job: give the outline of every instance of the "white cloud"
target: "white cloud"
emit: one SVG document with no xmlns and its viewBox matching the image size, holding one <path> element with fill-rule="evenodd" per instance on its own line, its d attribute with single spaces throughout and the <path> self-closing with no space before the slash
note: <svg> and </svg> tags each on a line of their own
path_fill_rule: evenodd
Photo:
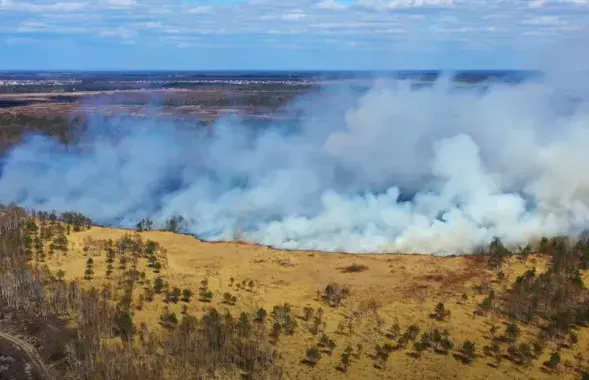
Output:
<svg viewBox="0 0 589 380">
<path fill-rule="evenodd" d="M 19 2 L 11 0 L 3 0 L 0 3 L 0 10 L 22 12 L 69 12 L 82 10 L 88 7 L 88 3 L 84 2 L 63 2 L 45 3 Z"/>
<path fill-rule="evenodd" d="M 585 6 L 589 6 L 589 0 L 561 0 L 565 3 L 568 3 L 576 5 Z"/>
<path fill-rule="evenodd" d="M 347 8 L 347 5 L 337 2 L 339 1 L 333 0 L 322 0 L 313 6 L 317 9 L 332 10 L 342 10 Z"/>
<path fill-rule="evenodd" d="M 557 16 L 541 16 L 539 17 L 538 17 L 521 21 L 521 24 L 528 25 L 561 25 L 565 23 Z"/>
<path fill-rule="evenodd" d="M 589 0 L 530 0 L 528 3 L 528 7 L 533 8 L 543 8 L 563 6 L 580 6 L 582 7 L 589 6 Z"/>
<path fill-rule="evenodd" d="M 290 21 L 294 20 L 298 20 L 302 19 L 306 17 L 306 14 L 300 13 L 288 13 L 281 16 L 279 17 L 283 20 Z"/>
<path fill-rule="evenodd" d="M 127 8 L 138 5 L 137 1 L 135 0 L 103 0 L 105 5 L 110 8 Z"/>
<path fill-rule="evenodd" d="M 89 32 L 85 27 L 78 26 L 55 25 L 42 22 L 29 21 L 25 21 L 16 27 L 17 28 L 13 31 L 18 34 L 37 33 L 68 34 L 83 34 Z"/>
<path fill-rule="evenodd" d="M 444 23 L 458 23 L 459 21 L 457 17 L 455 16 L 446 16 L 439 18 L 438 21 Z"/>
<path fill-rule="evenodd" d="M 137 27 L 145 29 L 161 29 L 165 28 L 164 24 L 162 22 L 156 21 L 150 21 L 146 22 L 140 23 L 135 24 Z"/>
<path fill-rule="evenodd" d="M 109 38 L 113 37 L 115 38 L 127 40 L 132 38 L 136 36 L 137 34 L 138 33 L 134 30 L 129 29 L 122 27 L 112 29 L 108 30 L 104 30 L 99 33 L 99 37 L 104 38 Z"/>
<path fill-rule="evenodd" d="M 552 36 L 558 37 L 582 24 L 588 0 L 357 0 L 353 3 L 343 0 L 255 0 L 231 4 L 214 2 L 200 3 L 173 2 L 164 0 L 0 0 L 0 33 L 5 37 L 18 37 L 21 33 L 60 34 L 71 34 L 70 38 L 101 38 L 116 41 L 132 41 L 150 43 L 172 36 L 185 39 L 177 42 L 187 44 L 189 38 L 202 37 L 219 44 L 234 44 L 264 41 L 271 34 L 276 44 L 295 43 L 299 46 L 325 43 L 331 39 L 338 41 L 337 45 L 345 46 L 347 42 L 354 41 L 357 46 L 385 46 L 391 49 L 391 40 L 398 44 L 415 45 L 422 49 L 447 41 L 472 46 L 478 41 L 508 45 L 515 40 L 522 45 Z M 471 41 L 462 38 L 466 34 Z"/>
<path fill-rule="evenodd" d="M 529 7 L 532 8 L 541 8 L 546 5 L 547 1 L 545 0 L 531 0 L 528 4 Z"/>
<path fill-rule="evenodd" d="M 186 12 L 186 13 L 191 14 L 207 14 L 212 13 L 213 9 L 213 7 L 209 5 L 205 6 L 199 6 L 187 9 Z"/>
<path fill-rule="evenodd" d="M 387 10 L 394 10 L 416 8 L 429 8 L 450 7 L 455 6 L 456 0 L 358 0 L 357 4 L 361 7 L 380 11 Z"/>
</svg>

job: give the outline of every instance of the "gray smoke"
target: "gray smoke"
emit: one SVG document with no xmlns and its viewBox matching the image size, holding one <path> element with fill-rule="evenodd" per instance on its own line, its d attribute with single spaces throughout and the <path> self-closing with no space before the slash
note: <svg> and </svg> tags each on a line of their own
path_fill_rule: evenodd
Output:
<svg viewBox="0 0 589 380">
<path fill-rule="evenodd" d="M 177 213 L 188 221 L 188 231 L 206 240 L 227 240 L 240 239 L 283 248 L 354 252 L 410 252 L 447 254 L 468 252 L 496 236 L 510 244 L 519 244 L 541 236 L 581 233 L 589 224 L 589 175 L 585 172 L 589 158 L 589 93 L 578 83 L 589 84 L 586 77 L 579 76 L 572 87 L 546 79 L 515 86 L 494 83 L 487 91 L 456 90 L 448 80 L 440 80 L 435 86 L 417 91 L 405 82 L 376 83 L 369 92 L 327 91 L 296 103 L 306 111 L 297 126 L 276 124 L 265 128 L 252 128 L 235 119 L 220 120 L 209 134 L 156 121 L 121 120 L 109 126 L 96 120 L 76 145 L 65 147 L 46 137 L 34 136 L 10 152 L 3 162 L 0 180 L 0 200 L 39 209 L 72 210 L 83 212 L 100 223 L 131 227 L 145 216 L 161 223 Z"/>
</svg>

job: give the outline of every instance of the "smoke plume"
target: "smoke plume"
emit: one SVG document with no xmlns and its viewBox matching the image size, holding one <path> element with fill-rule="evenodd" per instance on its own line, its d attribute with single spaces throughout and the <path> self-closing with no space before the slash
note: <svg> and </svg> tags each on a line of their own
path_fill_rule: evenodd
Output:
<svg viewBox="0 0 589 380">
<path fill-rule="evenodd" d="M 161 223 L 177 214 L 187 219 L 187 231 L 207 240 L 227 240 L 240 239 L 283 248 L 354 252 L 409 252 L 447 254 L 468 252 L 496 236 L 510 244 L 519 244 L 541 236 L 581 234 L 589 222 L 589 177 L 585 171 L 589 160 L 589 94 L 578 83 L 588 83 L 584 76 L 575 82 L 574 91 L 548 78 L 518 85 L 494 84 L 486 91 L 458 90 L 447 80 L 439 80 L 433 87 L 415 90 L 406 82 L 377 83 L 369 92 L 325 91 L 295 103 L 305 114 L 295 126 L 279 123 L 254 129 L 235 119 L 222 119 L 208 131 L 183 128 L 153 120 L 108 122 L 94 121 L 76 143 L 67 147 L 48 137 L 32 136 L 3 159 L 0 177 L 0 202 L 16 202 L 30 208 L 80 211 L 101 223 L 132 228 L 142 217 Z"/>
</svg>

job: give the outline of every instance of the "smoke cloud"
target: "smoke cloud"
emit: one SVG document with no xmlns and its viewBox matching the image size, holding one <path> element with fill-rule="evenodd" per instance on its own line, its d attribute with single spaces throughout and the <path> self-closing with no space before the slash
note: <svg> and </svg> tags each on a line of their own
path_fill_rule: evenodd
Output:
<svg viewBox="0 0 589 380">
<path fill-rule="evenodd" d="M 378 83 L 368 91 L 325 91 L 297 101 L 296 106 L 304 109 L 304 117 L 294 125 L 275 124 L 254 129 L 235 119 L 222 119 L 209 131 L 183 128 L 155 120 L 121 120 L 107 124 L 96 119 L 75 144 L 67 147 L 50 138 L 33 136 L 3 158 L 0 180 L 0 200 L 38 209 L 77 210 L 104 224 L 132 227 L 145 216 L 161 223 L 177 213 L 187 219 L 187 231 L 205 240 L 245 240 L 283 248 L 354 252 L 407 252 L 445 254 L 466 253 L 496 236 L 510 244 L 520 244 L 541 236 L 574 235 L 586 230 L 589 220 L 589 177 L 585 171 L 589 160 L 589 94 L 578 83 L 589 83 L 586 77 L 578 77 L 573 90 L 548 78 L 518 85 L 494 84 L 486 91 L 457 89 L 447 80 L 439 80 L 433 87 L 414 90 L 407 82 Z"/>
</svg>

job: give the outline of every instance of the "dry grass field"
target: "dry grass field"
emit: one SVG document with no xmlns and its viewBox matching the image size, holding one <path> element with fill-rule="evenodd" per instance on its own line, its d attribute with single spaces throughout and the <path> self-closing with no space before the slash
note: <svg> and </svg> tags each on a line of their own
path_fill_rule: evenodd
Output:
<svg viewBox="0 0 589 380">
<path fill-rule="evenodd" d="M 68 236 L 68 252 L 55 251 L 43 261 L 51 271 L 68 280 L 78 280 L 83 286 L 111 290 L 116 301 L 122 273 L 131 263 L 114 262 L 112 272 L 107 278 L 107 258 L 103 242 L 133 236 L 160 244 L 158 260 L 163 266 L 157 274 L 146 260 L 134 260 L 134 269 L 143 273 L 141 281 L 147 289 L 160 277 L 168 288 L 190 289 L 194 295 L 188 300 L 165 300 L 164 291 L 147 301 L 140 286 L 133 290 L 133 320 L 137 326 L 142 324 L 169 333 L 160 323 L 162 314 L 168 310 L 181 318 L 186 313 L 200 317 L 213 307 L 223 314 L 227 310 L 237 318 L 242 311 L 254 316 L 261 307 L 268 312 L 266 323 L 271 331 L 273 307 L 288 303 L 297 323 L 292 335 L 281 333 L 275 341 L 287 379 L 537 379 L 579 379 L 586 368 L 589 355 L 589 328 L 577 328 L 573 343 L 546 341 L 536 357 L 525 363 L 517 362 L 508 349 L 509 343 L 501 341 L 497 355 L 488 354 L 493 339 L 505 335 L 509 321 L 504 313 L 494 310 L 476 315 L 475 311 L 492 290 L 501 297 L 520 275 L 533 268 L 539 273 L 545 272 L 550 260 L 549 255 L 533 254 L 524 259 L 515 255 L 508 258 L 500 269 L 490 269 L 487 256 L 436 257 L 424 255 L 356 255 L 301 251 L 285 251 L 244 243 L 207 243 L 190 236 L 159 231 L 137 232 L 97 227 L 80 232 L 71 232 Z M 453 347 L 441 349 L 439 344 L 433 344 L 418 354 L 419 347 L 412 342 L 401 347 L 397 345 L 398 339 L 413 324 L 419 328 L 415 342 L 426 332 L 446 330 Z M 540 331 L 538 325 L 517 322 L 520 331 L 512 345 L 533 344 Z M 460 350 L 467 339 L 476 345 L 473 360 L 468 364 Z M 336 294 L 343 294 L 338 305 L 329 304 L 334 298 L 324 298 L 328 284 Z M 553 370 L 547 365 L 552 353 L 560 351 L 560 361 Z M 199 299 L 199 289 L 203 287 L 213 293 L 209 303 Z M 316 364 L 308 362 L 307 349 L 317 346 L 321 357 L 312 355 Z M 347 372 L 339 368 L 347 348 L 349 361 Z M 445 307 L 440 318 L 432 315 L 440 302 Z M 92 274 L 85 276 L 88 257 L 92 258 Z M 376 345 L 388 353 L 379 358 Z M 582 272 L 586 284 L 589 280 L 588 273 Z"/>
</svg>

